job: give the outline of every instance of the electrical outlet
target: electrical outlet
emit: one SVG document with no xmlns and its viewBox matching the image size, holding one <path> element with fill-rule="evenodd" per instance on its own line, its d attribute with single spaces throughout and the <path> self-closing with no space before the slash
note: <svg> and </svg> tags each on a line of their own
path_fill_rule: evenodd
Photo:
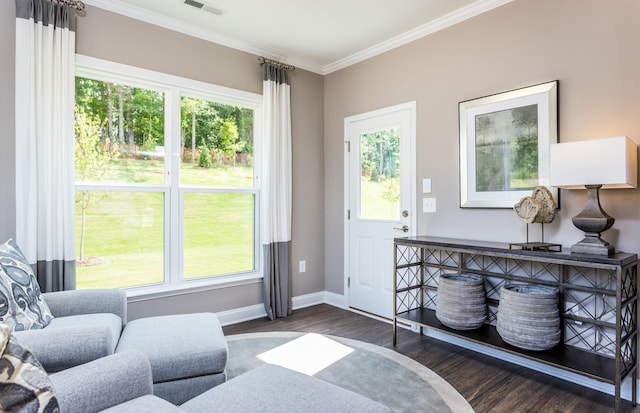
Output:
<svg viewBox="0 0 640 413">
<path fill-rule="evenodd" d="M 305 260 L 301 260 L 300 262 L 299 260 L 299 273 L 305 273 L 306 271 L 306 262 Z"/>
</svg>

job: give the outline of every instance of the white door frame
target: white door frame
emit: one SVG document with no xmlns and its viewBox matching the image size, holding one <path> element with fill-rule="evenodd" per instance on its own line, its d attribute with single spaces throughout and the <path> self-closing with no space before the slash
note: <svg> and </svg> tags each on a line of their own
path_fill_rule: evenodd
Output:
<svg viewBox="0 0 640 413">
<path fill-rule="evenodd" d="M 350 158 L 349 154 L 350 136 L 350 124 L 370 118 L 379 116 L 403 110 L 409 109 L 411 116 L 409 137 L 410 187 L 410 204 L 413 209 L 410 215 L 410 228 L 408 232 L 398 236 L 416 236 L 418 207 L 416 201 L 416 183 L 417 179 L 416 174 L 416 126 L 417 122 L 416 111 L 416 101 L 412 101 L 405 103 L 396 105 L 360 114 L 347 117 L 344 120 L 344 161 L 343 165 L 344 179 L 344 218 L 343 222 L 344 234 L 344 260 L 343 264 L 344 278 L 344 296 L 345 308 L 350 309 L 350 302 L 349 283 L 350 271 L 349 269 L 351 256 L 349 247 L 350 243 L 349 222 L 348 211 L 350 207 L 350 176 L 349 172 Z"/>
</svg>

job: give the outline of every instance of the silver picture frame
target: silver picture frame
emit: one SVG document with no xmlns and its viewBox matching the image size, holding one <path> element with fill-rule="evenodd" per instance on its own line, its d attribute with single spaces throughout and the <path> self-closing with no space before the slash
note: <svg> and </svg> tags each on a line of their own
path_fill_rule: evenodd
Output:
<svg viewBox="0 0 640 413">
<path fill-rule="evenodd" d="M 558 206 L 558 190 L 549 186 L 549 157 L 550 145 L 558 142 L 558 80 L 466 101 L 459 102 L 460 176 L 460 208 L 510 208 L 523 197 L 529 195 L 536 186 L 546 186 L 551 192 Z"/>
</svg>

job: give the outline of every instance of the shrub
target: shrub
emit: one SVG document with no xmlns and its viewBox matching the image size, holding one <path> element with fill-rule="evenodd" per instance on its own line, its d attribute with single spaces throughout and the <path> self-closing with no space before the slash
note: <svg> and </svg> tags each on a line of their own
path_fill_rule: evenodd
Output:
<svg viewBox="0 0 640 413">
<path fill-rule="evenodd" d="M 202 146 L 198 160 L 198 166 L 205 168 L 210 168 L 212 165 L 211 158 L 209 150 L 206 146 Z"/>
</svg>

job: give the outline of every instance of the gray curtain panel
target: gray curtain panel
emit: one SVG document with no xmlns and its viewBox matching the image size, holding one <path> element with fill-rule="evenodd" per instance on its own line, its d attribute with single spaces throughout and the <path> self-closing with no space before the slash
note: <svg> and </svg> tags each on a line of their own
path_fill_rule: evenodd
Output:
<svg viewBox="0 0 640 413">
<path fill-rule="evenodd" d="M 292 274 L 290 266 L 290 258 L 291 242 L 278 242 L 264 246 L 264 257 L 265 261 L 264 276 L 264 302 L 268 317 L 272 320 L 276 318 L 281 318 L 289 316 L 292 312 L 292 297 L 291 286 Z"/>
</svg>

